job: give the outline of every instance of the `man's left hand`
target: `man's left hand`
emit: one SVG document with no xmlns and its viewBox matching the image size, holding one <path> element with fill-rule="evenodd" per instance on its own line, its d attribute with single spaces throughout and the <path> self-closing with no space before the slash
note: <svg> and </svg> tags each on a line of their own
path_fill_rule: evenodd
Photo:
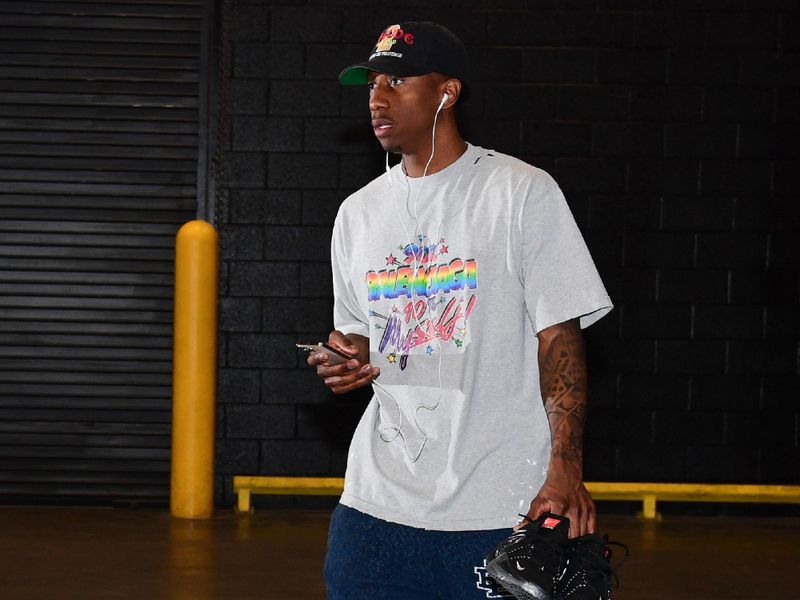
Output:
<svg viewBox="0 0 800 600">
<path fill-rule="evenodd" d="M 575 468 L 571 465 L 559 465 L 556 460 L 551 462 L 546 480 L 535 499 L 531 503 L 527 516 L 529 520 L 534 520 L 546 512 L 568 517 L 570 521 L 569 538 L 585 535 L 596 532 L 596 515 L 594 503 L 580 476 L 572 472 Z M 514 528 L 515 530 L 523 526 L 526 522 L 522 522 Z"/>
</svg>

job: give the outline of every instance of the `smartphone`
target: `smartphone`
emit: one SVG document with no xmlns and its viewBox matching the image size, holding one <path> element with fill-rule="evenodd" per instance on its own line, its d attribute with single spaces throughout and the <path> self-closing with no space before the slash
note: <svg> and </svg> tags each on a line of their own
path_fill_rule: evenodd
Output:
<svg viewBox="0 0 800 600">
<path fill-rule="evenodd" d="M 306 351 L 310 354 L 313 353 L 325 353 L 328 357 L 327 365 L 334 365 L 339 364 L 351 359 L 353 357 L 346 356 L 330 346 L 322 342 L 318 342 L 317 344 L 296 344 L 297 347 Z"/>
</svg>

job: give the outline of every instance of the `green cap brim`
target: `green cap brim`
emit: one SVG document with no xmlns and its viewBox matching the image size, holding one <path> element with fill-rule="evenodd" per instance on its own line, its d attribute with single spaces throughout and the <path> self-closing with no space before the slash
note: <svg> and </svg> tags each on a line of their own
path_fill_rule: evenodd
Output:
<svg viewBox="0 0 800 600">
<path fill-rule="evenodd" d="M 364 85 L 368 83 L 369 72 L 388 73 L 401 77 L 418 76 L 432 72 L 430 68 L 424 65 L 413 64 L 408 61 L 400 61 L 392 57 L 376 57 L 367 62 L 355 64 L 347 67 L 340 73 L 339 78 L 340 83 L 344 85 Z"/>
<path fill-rule="evenodd" d="M 339 82 L 343 85 L 366 85 L 368 82 L 368 74 L 372 69 L 362 65 L 353 65 L 345 68 L 339 75 Z"/>
</svg>

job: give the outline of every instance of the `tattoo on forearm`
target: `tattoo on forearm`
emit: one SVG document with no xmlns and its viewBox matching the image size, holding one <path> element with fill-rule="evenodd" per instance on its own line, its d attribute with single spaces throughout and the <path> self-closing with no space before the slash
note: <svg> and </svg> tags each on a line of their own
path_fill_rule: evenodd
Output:
<svg viewBox="0 0 800 600">
<path fill-rule="evenodd" d="M 582 442 L 583 430 L 586 417 L 586 397 L 587 381 L 584 346 L 580 330 L 569 327 L 555 337 L 545 350 L 540 361 L 540 376 L 545 408 L 550 426 L 552 441 L 552 455 L 571 462 L 582 463 Z"/>
</svg>

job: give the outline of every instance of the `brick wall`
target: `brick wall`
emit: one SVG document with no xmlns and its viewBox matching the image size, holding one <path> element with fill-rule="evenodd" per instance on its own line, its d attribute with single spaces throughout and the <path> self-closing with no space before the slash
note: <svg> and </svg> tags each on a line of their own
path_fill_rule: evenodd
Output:
<svg viewBox="0 0 800 600">
<path fill-rule="evenodd" d="M 347 2 L 234 2 L 232 19 L 231 136 L 228 157 L 229 185 L 226 222 L 221 225 L 223 244 L 218 448 L 219 498 L 228 504 L 232 474 L 342 475 L 349 436 L 364 406 L 365 394 L 339 399 L 328 394 L 291 345 L 325 338 L 331 326 L 331 284 L 328 261 L 331 226 L 341 200 L 381 172 L 383 156 L 369 131 L 365 89 L 340 87 L 335 79 L 344 65 L 365 59 L 373 39 L 384 25 L 413 17 L 445 23 L 463 39 L 472 54 L 477 85 L 467 108 L 469 141 L 510 153 L 551 172 L 562 186 L 617 308 L 586 333 L 590 360 L 591 408 L 586 455 L 587 479 L 800 483 L 798 380 L 798 196 L 794 179 L 799 155 L 800 18 L 794 2 L 573 0 L 454 2 L 437 12 L 422 2 Z"/>
</svg>

